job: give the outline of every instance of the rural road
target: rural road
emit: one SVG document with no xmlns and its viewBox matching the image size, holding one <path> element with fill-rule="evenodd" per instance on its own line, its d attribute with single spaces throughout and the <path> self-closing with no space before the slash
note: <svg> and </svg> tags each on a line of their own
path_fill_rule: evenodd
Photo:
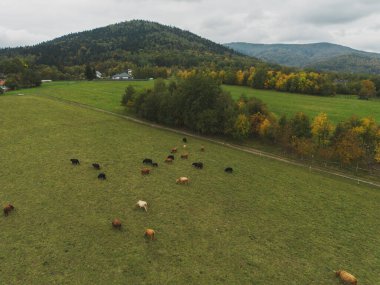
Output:
<svg viewBox="0 0 380 285">
<path fill-rule="evenodd" d="M 196 138 L 201 140 L 210 142 L 241 151 L 252 154 L 283 162 L 289 164 L 309 169 L 309 171 L 314 171 L 331 175 L 339 177 L 353 181 L 358 184 L 361 183 L 380 188 L 380 184 L 375 182 L 363 179 L 346 174 L 321 168 L 322 167 L 314 167 L 279 156 L 269 153 L 258 150 L 250 147 L 246 147 L 234 144 L 226 143 L 222 141 L 190 133 L 185 131 L 167 127 L 137 119 L 132 117 L 116 113 L 81 103 L 76 102 L 48 95 L 39 95 L 37 96 L 61 102 L 67 104 L 68 104 L 95 111 L 107 114 L 127 120 L 131 121 L 148 126 L 172 132 L 190 137 Z"/>
</svg>

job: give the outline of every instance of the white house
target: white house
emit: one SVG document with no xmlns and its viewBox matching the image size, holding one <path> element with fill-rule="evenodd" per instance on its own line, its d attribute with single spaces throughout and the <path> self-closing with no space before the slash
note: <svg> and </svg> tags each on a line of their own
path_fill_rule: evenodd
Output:
<svg viewBox="0 0 380 285">
<path fill-rule="evenodd" d="M 118 74 L 113 75 L 112 78 L 114 80 L 128 80 L 133 79 L 132 72 L 132 70 L 130 69 L 128 69 L 127 72 L 125 72 Z"/>
</svg>

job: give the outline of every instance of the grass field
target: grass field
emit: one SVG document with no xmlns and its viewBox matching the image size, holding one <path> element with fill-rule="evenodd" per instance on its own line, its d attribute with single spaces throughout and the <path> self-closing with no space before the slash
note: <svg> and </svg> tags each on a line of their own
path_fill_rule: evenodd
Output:
<svg viewBox="0 0 380 285">
<path fill-rule="evenodd" d="M 335 123 L 346 119 L 355 114 L 360 117 L 366 117 L 370 116 L 374 117 L 377 122 L 380 123 L 380 100 L 372 101 L 365 101 L 356 99 L 356 97 L 348 96 L 325 97 L 286 93 L 264 90 L 258 90 L 246 87 L 232 86 L 223 85 L 223 88 L 231 93 L 234 98 L 238 99 L 242 93 L 249 97 L 254 96 L 264 101 L 268 105 L 269 110 L 280 116 L 283 114 L 290 116 L 297 112 L 302 111 L 312 118 L 321 112 L 326 112 L 331 120 Z M 54 82 L 42 85 L 42 87 L 34 89 L 27 89 L 8 93 L 10 94 L 18 94 L 16 93 L 49 95 L 91 105 L 100 108 L 119 113 L 123 112 L 123 108 L 120 104 L 121 97 L 124 92 L 125 88 L 128 84 L 132 84 L 136 89 L 140 89 L 153 86 L 153 81 L 116 82 L 110 81 L 97 81 L 92 82 L 82 81 L 73 82 Z"/>
<path fill-rule="evenodd" d="M 354 273 L 359 279 L 359 285 L 380 284 L 380 190 L 327 175 L 315 174 L 304 169 L 190 138 L 188 143 L 189 161 L 175 159 L 174 165 L 166 165 L 162 162 L 172 147 L 181 145 L 181 135 L 154 129 L 105 114 L 35 96 L 0 96 L 0 157 L 1 205 L 11 201 L 17 210 L 8 217 L 0 217 L 0 284 L 260 284 L 264 285 L 293 284 L 340 284 L 331 270 L 342 268 Z M 159 162 L 160 166 L 150 175 L 144 177 L 140 174 L 141 162 L 147 156 Z M 90 167 L 91 162 L 100 162 L 109 180 L 97 181 L 98 172 Z M 157 240 L 152 242 L 144 241 L 143 234 L 147 227 L 157 230 Z M 134 205 L 140 198 L 151 204 L 148 213 L 134 209 Z M 111 219 L 118 216 L 123 222 L 122 232 L 111 228 Z M 175 185 L 175 178 L 187 175 L 191 180 L 190 185 Z M 191 162 L 201 160 L 206 165 L 203 170 L 192 169 Z M 228 165 L 236 169 L 232 175 L 225 174 L 222 169 Z M 69 159 L 74 157 L 81 160 L 81 166 L 71 166 Z M 205 145 L 206 153 L 199 152 L 200 145 Z"/>
<path fill-rule="evenodd" d="M 229 91 L 234 98 L 238 99 L 242 93 L 249 97 L 253 96 L 259 98 L 268 105 L 270 111 L 271 111 L 278 115 L 287 114 L 285 115 L 291 116 L 296 112 L 301 111 L 313 118 L 321 112 L 324 112 L 328 114 L 330 120 L 337 123 L 350 117 L 354 114 L 360 117 L 365 117 L 372 116 L 380 124 L 380 100 L 372 100 L 370 101 L 358 100 L 356 96 L 348 96 L 340 95 L 332 97 L 313 96 L 309 95 L 279 92 L 268 90 L 259 90 L 246 87 L 232 86 L 224 86 L 225 90 Z"/>
</svg>

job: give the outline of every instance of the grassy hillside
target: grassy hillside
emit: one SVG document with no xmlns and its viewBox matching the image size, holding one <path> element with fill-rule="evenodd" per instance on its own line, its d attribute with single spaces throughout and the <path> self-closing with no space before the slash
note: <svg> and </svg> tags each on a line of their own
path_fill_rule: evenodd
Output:
<svg viewBox="0 0 380 285">
<path fill-rule="evenodd" d="M 188 148 L 190 161 L 175 160 L 173 166 L 162 163 L 171 147 L 181 145 L 181 136 L 136 124 L 108 115 L 67 105 L 36 96 L 1 96 L 0 100 L 1 170 L 2 189 L 0 196 L 1 203 L 12 202 L 17 210 L 8 217 L 0 217 L 0 257 L 2 261 L 0 279 L 2 284 L 230 284 L 339 284 L 331 270 L 338 268 L 344 268 L 354 273 L 362 285 L 380 284 L 379 215 L 380 192 L 375 189 L 333 177 L 313 173 L 303 169 L 189 138 Z M 147 156 L 159 162 L 160 166 L 149 176 L 140 176 L 141 160 Z M 99 162 L 109 178 L 105 181 L 97 181 L 97 172 L 90 167 L 91 162 Z M 157 241 L 148 242 L 142 237 L 146 227 L 157 229 Z M 133 205 L 140 199 L 147 200 L 150 205 L 148 213 L 134 209 Z M 192 182 L 187 186 L 175 185 L 175 179 L 181 175 L 189 176 Z M 123 221 L 123 231 L 113 230 L 110 223 L 115 216 Z M 191 161 L 203 161 L 206 167 L 200 171 L 191 168 Z M 236 170 L 232 175 L 225 174 L 222 169 L 229 164 Z M 69 159 L 75 157 L 81 160 L 81 166 L 71 166 Z M 202 143 L 207 150 L 203 153 L 198 150 Z"/>
<path fill-rule="evenodd" d="M 380 73 L 380 54 L 361 51 L 339 45 L 327 43 L 301 44 L 254 44 L 238 42 L 225 44 L 228 47 L 247 55 L 256 57 L 265 61 L 278 64 L 295 67 L 308 68 L 325 71 L 332 71 L 350 73 L 355 73 L 376 74 Z"/>
<path fill-rule="evenodd" d="M 331 97 L 307 96 L 299 94 L 262 90 L 256 90 L 251 88 L 225 85 L 222 87 L 231 93 L 236 100 L 243 94 L 256 97 L 264 101 L 268 106 L 270 110 L 279 116 L 286 114 L 290 116 L 297 112 L 302 111 L 312 117 L 321 112 L 326 112 L 331 120 L 336 123 L 346 119 L 354 114 L 360 117 L 372 116 L 380 123 L 380 101 L 367 101 L 359 100 L 354 96 L 341 96 Z M 124 92 L 125 88 L 128 84 L 132 84 L 137 89 L 153 86 L 153 81 L 133 82 L 115 82 L 109 81 L 93 82 L 81 81 L 73 82 L 55 82 L 44 84 L 39 88 L 11 92 L 10 94 L 34 94 L 49 95 L 91 105 L 100 108 L 115 112 L 123 112 L 123 108 L 120 104 L 121 96 Z"/>
</svg>

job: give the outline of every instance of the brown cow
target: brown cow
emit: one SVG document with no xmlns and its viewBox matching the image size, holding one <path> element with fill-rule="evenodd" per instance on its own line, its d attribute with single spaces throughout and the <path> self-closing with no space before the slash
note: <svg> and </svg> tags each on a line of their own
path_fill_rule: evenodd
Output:
<svg viewBox="0 0 380 285">
<path fill-rule="evenodd" d="M 336 271 L 335 273 L 337 277 L 341 277 L 340 278 L 344 283 L 352 285 L 357 285 L 357 278 L 355 277 L 351 274 L 346 271 L 342 270 L 338 270 L 340 271 Z"/>
<path fill-rule="evenodd" d="M 116 218 L 112 221 L 112 225 L 115 229 L 116 228 L 120 230 L 122 225 L 120 220 L 117 218 Z"/>
<path fill-rule="evenodd" d="M 150 169 L 146 168 L 142 168 L 144 169 L 141 169 L 141 173 L 142 175 L 146 175 L 150 174 Z"/>
<path fill-rule="evenodd" d="M 171 153 L 176 153 L 177 151 L 177 147 L 175 147 L 171 149 Z"/>
<path fill-rule="evenodd" d="M 144 234 L 145 237 L 150 238 L 150 240 L 155 240 L 155 231 L 152 229 L 146 229 L 145 233 Z"/>
<path fill-rule="evenodd" d="M 189 178 L 185 177 L 181 177 L 177 179 L 176 178 L 176 183 L 179 184 L 188 184 L 189 182 Z"/>
<path fill-rule="evenodd" d="M 184 154 L 181 154 L 181 157 L 180 155 L 181 159 L 188 159 L 188 153 Z"/>
<path fill-rule="evenodd" d="M 168 163 L 172 163 L 173 161 L 174 160 L 170 158 L 166 158 L 164 162 Z"/>
<path fill-rule="evenodd" d="M 3 211 L 5 216 L 8 216 L 11 211 L 14 210 L 14 206 L 12 204 L 8 204 L 4 207 Z"/>
</svg>

